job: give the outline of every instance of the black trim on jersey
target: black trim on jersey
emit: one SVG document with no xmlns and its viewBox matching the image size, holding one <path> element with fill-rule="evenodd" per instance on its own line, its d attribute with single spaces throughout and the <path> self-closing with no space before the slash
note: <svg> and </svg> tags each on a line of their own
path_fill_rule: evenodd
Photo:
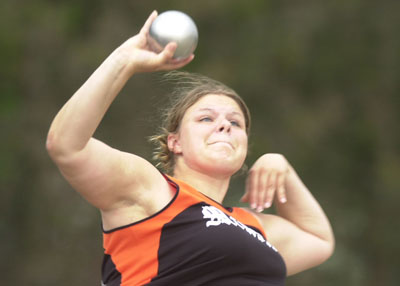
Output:
<svg viewBox="0 0 400 286">
<path fill-rule="evenodd" d="M 227 207 L 216 201 L 210 197 L 202 193 L 203 195 L 207 197 L 207 198 L 211 200 L 215 203 L 222 207 L 226 210 L 231 213 L 233 212 L 233 208 L 231 207 Z"/>
<path fill-rule="evenodd" d="M 140 220 L 132 223 L 108 230 L 104 230 L 103 223 L 101 226 L 104 233 L 108 234 L 118 230 L 126 228 L 145 221 L 150 219 L 156 216 L 165 210 L 175 201 L 178 196 L 180 189 L 179 190 L 179 185 L 174 182 L 168 178 L 168 177 L 163 174 L 162 174 L 167 180 L 167 182 L 172 183 L 176 190 L 176 192 L 174 196 L 168 204 L 159 211 L 154 214 L 150 216 Z"/>
<path fill-rule="evenodd" d="M 231 213 L 233 212 L 233 208 L 231 207 L 227 207 L 218 202 L 210 197 L 199 191 L 197 191 L 215 203 L 222 207 L 226 210 Z M 176 185 L 176 183 L 170 179 L 168 177 L 164 176 L 167 180 L 175 185 Z"/>
</svg>

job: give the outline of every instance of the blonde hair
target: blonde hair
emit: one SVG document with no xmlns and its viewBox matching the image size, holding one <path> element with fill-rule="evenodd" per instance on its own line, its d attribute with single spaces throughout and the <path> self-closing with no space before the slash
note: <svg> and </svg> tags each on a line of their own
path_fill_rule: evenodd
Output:
<svg viewBox="0 0 400 286">
<path fill-rule="evenodd" d="M 172 174 L 175 165 L 174 154 L 168 149 L 168 135 L 179 131 L 180 124 L 187 109 L 197 102 L 202 97 L 209 94 L 219 94 L 227 96 L 236 101 L 244 114 L 246 133 L 249 134 L 251 122 L 250 112 L 242 98 L 232 89 L 218 81 L 214 80 L 203 75 L 179 71 L 167 72 L 163 77 L 165 81 L 172 82 L 175 87 L 170 96 L 170 105 L 166 108 L 162 114 L 162 125 L 158 133 L 150 137 L 148 140 L 156 145 L 153 155 L 153 160 L 157 161 L 156 166 L 168 174 Z"/>
</svg>

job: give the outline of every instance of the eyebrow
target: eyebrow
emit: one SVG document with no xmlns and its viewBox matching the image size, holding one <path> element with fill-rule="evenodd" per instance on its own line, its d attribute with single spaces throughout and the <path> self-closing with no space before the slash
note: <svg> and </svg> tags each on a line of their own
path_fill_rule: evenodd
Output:
<svg viewBox="0 0 400 286">
<path fill-rule="evenodd" d="M 211 108 L 203 107 L 205 108 L 202 108 L 198 109 L 199 112 L 204 111 L 210 111 L 208 112 L 216 113 L 216 110 Z M 240 112 L 235 111 L 231 111 L 230 113 L 229 111 L 229 114 L 242 116 L 244 115 Z"/>
</svg>

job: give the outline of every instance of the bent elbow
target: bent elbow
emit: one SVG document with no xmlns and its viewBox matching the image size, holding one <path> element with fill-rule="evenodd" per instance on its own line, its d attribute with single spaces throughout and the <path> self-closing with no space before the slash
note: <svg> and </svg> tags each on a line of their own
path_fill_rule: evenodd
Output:
<svg viewBox="0 0 400 286">
<path fill-rule="evenodd" d="M 47 151 L 50 156 L 51 156 L 51 155 L 53 151 L 54 144 L 53 143 L 53 134 L 50 130 L 47 136 L 45 146 Z"/>
<path fill-rule="evenodd" d="M 335 249 L 335 239 L 333 231 L 331 227 L 328 228 L 330 229 L 326 231 L 325 236 L 320 238 L 321 243 L 320 244 L 319 249 L 320 247 L 320 251 L 321 257 L 320 255 L 321 261 L 320 263 L 322 263 L 329 259 L 333 254 Z"/>
<path fill-rule="evenodd" d="M 56 148 L 56 146 L 54 142 L 54 135 L 50 130 L 49 132 L 46 139 L 45 147 L 49 156 L 53 159 L 57 153 Z"/>
<path fill-rule="evenodd" d="M 333 239 L 330 243 L 329 249 L 327 255 L 327 259 L 331 257 L 334 253 L 335 249 L 335 240 Z"/>
<path fill-rule="evenodd" d="M 319 250 L 320 256 L 320 262 L 317 264 L 321 264 L 326 261 L 333 255 L 335 248 L 335 241 L 333 237 L 332 238 L 332 239 L 328 241 L 325 241 L 320 247 L 320 252 Z"/>
<path fill-rule="evenodd" d="M 58 165 L 66 163 L 68 161 L 70 161 L 71 157 L 73 157 L 76 152 L 64 141 L 66 140 L 61 140 L 56 134 L 51 131 L 49 131 L 48 135 L 47 135 L 45 147 L 51 159 Z"/>
<path fill-rule="evenodd" d="M 327 247 L 327 259 L 331 257 L 333 255 L 335 248 L 335 237 L 332 229 L 331 227 L 330 233 L 330 237 L 328 241 L 327 242 L 328 246 Z"/>
<path fill-rule="evenodd" d="M 63 150 L 61 142 L 57 142 L 55 134 L 51 131 L 49 131 L 48 135 L 47 135 L 45 147 L 46 147 L 47 152 L 53 161 L 57 161 L 62 157 L 65 152 Z"/>
</svg>

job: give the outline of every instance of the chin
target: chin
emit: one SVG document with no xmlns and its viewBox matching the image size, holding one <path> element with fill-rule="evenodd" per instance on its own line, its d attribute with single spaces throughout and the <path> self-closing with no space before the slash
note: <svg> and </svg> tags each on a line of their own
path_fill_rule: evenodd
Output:
<svg viewBox="0 0 400 286">
<path fill-rule="evenodd" d="M 186 161 L 186 163 L 189 167 L 199 171 L 206 174 L 221 176 L 226 177 L 231 176 L 238 172 L 242 167 L 245 158 L 242 156 L 232 156 L 232 152 L 211 152 L 213 153 L 203 154 L 203 156 L 197 154 L 191 158 L 196 157 L 194 160 Z"/>
<path fill-rule="evenodd" d="M 216 159 L 213 161 L 206 167 L 210 174 L 218 174 L 222 176 L 231 176 L 233 175 L 240 170 L 242 165 L 236 164 L 229 160 L 225 161 L 220 159 Z"/>
</svg>

